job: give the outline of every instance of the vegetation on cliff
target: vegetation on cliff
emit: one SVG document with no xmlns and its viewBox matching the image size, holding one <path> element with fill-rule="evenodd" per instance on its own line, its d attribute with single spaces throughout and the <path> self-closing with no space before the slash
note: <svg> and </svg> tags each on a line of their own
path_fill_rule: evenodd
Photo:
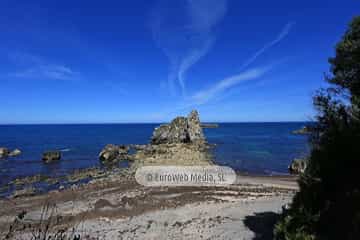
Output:
<svg viewBox="0 0 360 240">
<path fill-rule="evenodd" d="M 284 214 L 282 218 L 275 228 L 275 239 L 360 239 L 360 180 L 359 176 L 360 156 L 360 24 L 360 17 L 355 17 L 351 23 L 341 41 L 337 44 L 335 57 L 328 60 L 331 66 L 331 74 L 325 77 L 330 86 L 326 89 L 321 89 L 314 97 L 314 104 L 318 112 L 316 125 L 312 130 L 310 138 L 312 149 L 307 168 L 299 180 L 300 190 L 296 195 L 290 208 Z"/>
</svg>

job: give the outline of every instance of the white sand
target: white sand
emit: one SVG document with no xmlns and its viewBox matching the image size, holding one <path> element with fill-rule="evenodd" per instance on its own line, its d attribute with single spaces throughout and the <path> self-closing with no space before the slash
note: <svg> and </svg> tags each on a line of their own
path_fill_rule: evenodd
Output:
<svg viewBox="0 0 360 240">
<path fill-rule="evenodd" d="M 178 208 L 153 211 L 136 217 L 113 220 L 105 218 L 87 221 L 78 226 L 78 230 L 82 236 L 89 235 L 98 239 L 198 239 L 254 239 L 255 233 L 245 226 L 244 221 L 245 217 L 263 212 L 279 212 L 283 205 L 291 201 L 291 197 L 267 197 L 250 200 L 233 198 L 231 201 L 222 203 L 212 203 L 210 202 L 189 204 Z"/>
</svg>

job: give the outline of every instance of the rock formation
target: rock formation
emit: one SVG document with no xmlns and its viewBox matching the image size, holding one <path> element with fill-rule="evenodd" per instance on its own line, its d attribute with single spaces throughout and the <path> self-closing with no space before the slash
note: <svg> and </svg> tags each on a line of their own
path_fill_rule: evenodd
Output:
<svg viewBox="0 0 360 240">
<path fill-rule="evenodd" d="M 153 135 L 151 139 L 151 144 L 178 143 L 188 143 L 201 142 L 205 142 L 205 138 L 201 127 L 198 112 L 194 109 L 188 116 L 187 118 L 183 117 L 178 117 L 173 120 L 170 124 L 166 124 L 162 125 L 154 130 Z"/>
<path fill-rule="evenodd" d="M 0 148 L 0 158 L 6 158 L 9 154 L 10 153 L 8 149 L 6 148 L 2 148 L 4 147 Z"/>
<path fill-rule="evenodd" d="M 288 169 L 289 169 L 290 174 L 299 174 L 304 173 L 305 170 L 307 166 L 307 160 L 305 159 L 294 159 L 290 165 Z"/>
<path fill-rule="evenodd" d="M 161 125 L 154 130 L 150 144 L 144 145 L 115 145 L 109 144 L 100 152 L 99 157 L 103 163 L 115 163 L 121 160 L 134 160 L 133 166 L 152 165 L 203 165 L 211 163 L 210 155 L 207 151 L 209 147 L 206 143 L 206 140 L 202 130 L 198 112 L 194 110 L 186 117 L 177 117 L 168 124 Z M 134 154 L 129 154 L 130 149 L 134 150 Z"/>
<path fill-rule="evenodd" d="M 48 151 L 43 153 L 42 160 L 46 163 L 53 162 L 51 161 L 56 161 L 61 159 L 61 155 L 60 151 Z"/>
<path fill-rule="evenodd" d="M 200 121 L 198 112 L 195 110 L 194 110 L 188 115 L 187 119 L 188 125 L 188 129 L 187 131 L 189 136 L 190 142 L 196 142 L 200 141 L 201 142 L 205 141 L 205 138 L 202 129 Z"/>
<path fill-rule="evenodd" d="M 11 197 L 14 198 L 29 196 L 32 196 L 36 194 L 36 190 L 35 188 L 31 186 L 32 187 L 27 187 L 23 189 L 19 190 L 15 190 L 12 194 Z"/>
<path fill-rule="evenodd" d="M 296 130 L 292 131 L 293 134 L 298 135 L 304 135 L 309 134 L 311 133 L 311 129 L 309 127 L 305 126 L 301 128 Z"/>
<path fill-rule="evenodd" d="M 117 161 L 129 159 L 128 153 L 130 148 L 128 147 L 130 146 L 120 145 L 107 144 L 104 149 L 100 152 L 99 157 L 100 161 L 107 164 L 117 162 Z"/>
<path fill-rule="evenodd" d="M 211 164 L 212 160 L 211 154 L 208 151 L 209 147 L 207 144 L 189 143 L 165 143 L 161 144 L 149 144 L 145 149 L 137 151 L 133 156 L 134 163 L 136 167 L 140 166 L 153 165 L 168 165 L 177 166 L 182 165 L 186 166 L 203 165 L 207 165 Z"/>
<path fill-rule="evenodd" d="M 154 130 L 151 140 L 151 144 L 147 145 L 135 153 L 133 157 L 135 161 L 139 166 L 144 165 L 206 165 L 211 163 L 211 156 L 208 151 L 209 146 L 206 144 L 206 140 L 202 130 L 198 112 L 194 110 L 186 117 L 177 117 L 168 124 L 165 124 L 160 126 Z"/>
<path fill-rule="evenodd" d="M 9 156 L 12 157 L 19 156 L 21 154 L 21 150 L 17 149 L 15 149 L 9 153 Z"/>
<path fill-rule="evenodd" d="M 18 149 L 14 149 L 16 150 L 11 151 L 7 148 L 1 147 L 0 150 L 0 159 L 2 158 L 13 157 L 17 156 L 21 154 L 21 151 Z"/>
</svg>

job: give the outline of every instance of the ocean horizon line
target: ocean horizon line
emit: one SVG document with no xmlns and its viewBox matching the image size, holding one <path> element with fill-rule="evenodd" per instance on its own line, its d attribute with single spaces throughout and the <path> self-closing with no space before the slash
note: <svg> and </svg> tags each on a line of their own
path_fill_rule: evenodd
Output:
<svg viewBox="0 0 360 240">
<path fill-rule="evenodd" d="M 36 125 L 123 125 L 130 124 L 134 125 L 139 124 L 164 124 L 169 123 L 169 121 L 166 121 L 162 122 L 105 122 L 83 123 L 79 122 L 71 123 L 0 123 L 0 126 L 17 126 Z M 288 120 L 290 121 L 204 121 L 201 123 L 208 124 L 212 124 L 210 123 L 219 124 L 250 124 L 257 123 L 255 124 L 274 123 L 312 123 L 315 121 L 294 121 Z"/>
</svg>

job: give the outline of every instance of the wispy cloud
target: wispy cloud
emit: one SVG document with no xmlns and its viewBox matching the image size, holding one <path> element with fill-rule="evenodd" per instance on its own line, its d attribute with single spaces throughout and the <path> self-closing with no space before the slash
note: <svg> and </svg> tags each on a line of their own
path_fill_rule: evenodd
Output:
<svg viewBox="0 0 360 240">
<path fill-rule="evenodd" d="M 222 93 L 234 86 L 244 82 L 257 79 L 261 77 L 273 67 L 271 66 L 265 66 L 267 67 L 254 68 L 241 73 L 236 75 L 230 76 L 226 78 L 219 81 L 208 89 L 202 90 L 194 94 L 190 99 L 191 103 L 196 105 L 203 104 L 207 102 Z"/>
<path fill-rule="evenodd" d="M 227 8 L 227 0 L 188 0 L 175 2 L 173 1 L 159 1 L 153 10 L 151 16 L 151 28 L 154 40 L 166 55 L 169 59 L 171 65 L 168 78 L 168 84 L 172 94 L 176 94 L 176 85 L 180 87 L 182 95 L 186 96 L 186 73 L 202 58 L 209 52 L 215 40 L 215 27 L 225 15 Z M 178 4 L 175 8 L 173 4 Z"/>
<path fill-rule="evenodd" d="M 9 73 L 9 76 L 20 78 L 37 78 L 41 79 L 62 80 L 74 80 L 74 76 L 75 74 L 71 69 L 61 65 L 40 65 L 38 66 L 30 67 L 30 68 L 11 73 Z"/>
<path fill-rule="evenodd" d="M 17 53 L 8 55 L 11 61 L 12 61 L 18 70 L 8 73 L 8 76 L 12 77 L 21 78 L 37 79 L 60 80 L 73 80 L 78 79 L 79 73 L 74 71 L 69 67 L 64 65 L 52 63 L 45 59 L 38 56 L 25 53 Z"/>
<path fill-rule="evenodd" d="M 254 68 L 226 78 L 219 81 L 209 88 L 198 92 L 193 95 L 190 99 L 191 104 L 203 104 L 209 101 L 220 94 L 225 92 L 226 90 L 243 82 L 256 79 L 261 77 L 267 72 L 272 69 L 274 65 L 269 65 L 269 66 Z M 288 35 L 294 23 L 290 22 L 285 25 L 275 39 L 267 43 L 251 57 L 241 66 L 241 70 L 247 67 L 251 64 L 266 51 L 279 42 Z"/>
<path fill-rule="evenodd" d="M 267 50 L 279 42 L 288 35 L 290 31 L 295 23 L 296 22 L 289 22 L 283 27 L 281 31 L 276 37 L 276 38 L 271 41 L 267 43 L 260 49 L 256 52 L 242 65 L 240 70 L 244 69 L 250 65 L 251 64 Z"/>
<path fill-rule="evenodd" d="M 213 43 L 213 39 L 208 39 L 201 48 L 195 49 L 194 49 L 181 61 L 179 66 L 178 67 L 178 74 L 177 76 L 182 90 L 182 94 L 186 96 L 185 76 L 188 70 L 195 64 L 204 56 L 207 54 Z"/>
<path fill-rule="evenodd" d="M 217 100 L 222 99 L 231 91 L 229 90 L 236 86 L 249 81 L 253 81 L 262 78 L 277 65 L 287 60 L 284 58 L 279 60 L 275 61 L 271 64 L 265 66 L 252 68 L 247 70 L 243 70 L 239 73 L 225 78 L 216 82 L 211 86 L 197 92 L 192 95 L 187 97 L 179 102 L 174 106 L 168 107 L 161 112 L 155 116 L 159 119 L 166 119 L 170 116 L 174 116 L 185 112 L 194 107 L 208 107 L 215 103 Z M 279 42 L 288 35 L 294 23 L 288 23 L 283 27 L 282 31 L 278 34 L 276 38 L 270 42 L 266 44 L 251 57 L 245 63 L 242 67 L 242 70 L 252 63 L 262 54 L 277 43 Z M 218 104 L 214 105 L 214 106 L 218 107 Z"/>
</svg>

